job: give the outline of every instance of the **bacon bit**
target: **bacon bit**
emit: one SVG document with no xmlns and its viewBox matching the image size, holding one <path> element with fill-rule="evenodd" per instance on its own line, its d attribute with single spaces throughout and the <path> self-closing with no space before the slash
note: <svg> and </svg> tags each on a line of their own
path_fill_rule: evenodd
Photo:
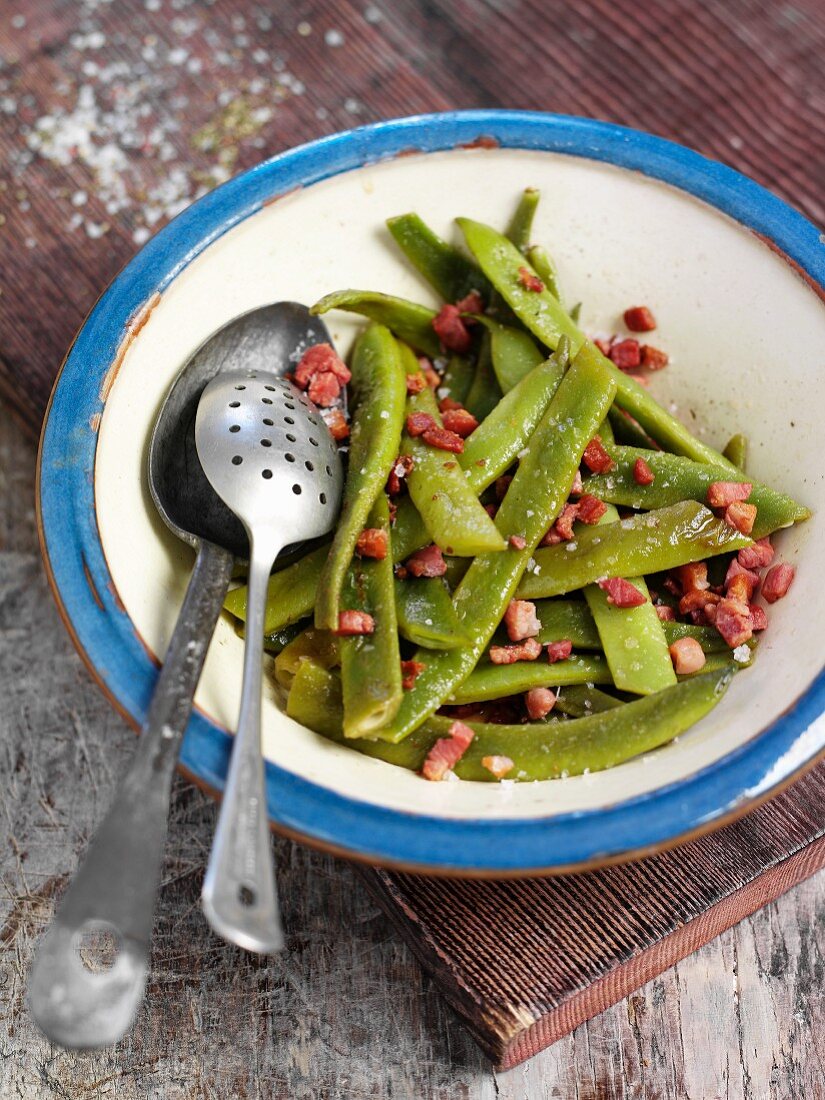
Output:
<svg viewBox="0 0 825 1100">
<path fill-rule="evenodd" d="M 546 648 L 547 651 L 548 663 L 553 664 L 559 661 L 568 659 L 572 652 L 573 646 L 572 641 L 568 639 L 553 642 L 548 644 Z"/>
<path fill-rule="evenodd" d="M 640 606 L 646 602 L 646 598 L 637 588 L 624 578 L 615 577 L 613 578 L 603 578 L 597 582 L 600 588 L 607 593 L 607 602 L 620 609 L 627 609 Z"/>
<path fill-rule="evenodd" d="M 685 675 L 697 672 L 706 664 L 706 657 L 699 642 L 693 637 L 682 637 L 669 646 L 669 651 L 676 675 Z"/>
<path fill-rule="evenodd" d="M 574 537 L 573 524 L 579 513 L 580 507 L 580 503 L 571 503 L 567 502 L 564 506 L 561 513 L 555 522 L 553 529 L 558 536 L 560 540 L 569 541 Z"/>
<path fill-rule="evenodd" d="M 306 349 L 294 371 L 293 380 L 298 387 L 306 390 L 312 378 L 319 374 L 330 373 L 334 375 L 338 381 L 344 384 L 349 383 L 352 374 L 329 343 L 323 343 L 314 345 Z"/>
<path fill-rule="evenodd" d="M 388 502 L 389 519 L 390 525 L 394 526 L 396 522 L 398 506 L 393 500 Z"/>
<path fill-rule="evenodd" d="M 645 388 L 649 388 L 650 383 L 648 378 L 646 375 L 632 371 L 625 371 L 626 376 L 634 381 L 639 385 Z"/>
<path fill-rule="evenodd" d="M 556 545 L 560 544 L 563 540 L 561 536 L 556 532 L 555 525 L 549 529 L 542 538 L 539 545 L 543 547 L 548 546 Z"/>
<path fill-rule="evenodd" d="M 426 669 L 426 664 L 413 660 L 401 660 L 402 684 L 403 690 L 411 690 L 418 675 Z"/>
<path fill-rule="evenodd" d="M 398 564 L 393 567 L 394 576 L 401 580 L 407 579 L 409 572 L 403 564 Z"/>
<path fill-rule="evenodd" d="M 733 559 L 728 568 L 724 581 L 724 586 L 727 595 L 732 595 L 736 598 L 743 599 L 747 602 L 751 600 L 753 593 L 759 583 L 759 574 L 755 571 L 744 569 L 737 559 Z M 732 591 L 733 585 L 737 585 L 735 595 Z M 744 577 L 744 582 L 738 579 Z M 746 595 L 741 595 L 744 590 Z"/>
<path fill-rule="evenodd" d="M 526 267 L 522 265 L 518 271 L 518 281 L 523 287 L 529 291 L 537 293 L 544 291 L 545 286 L 541 279 Z"/>
<path fill-rule="evenodd" d="M 768 536 L 758 539 L 752 546 L 741 549 L 738 553 L 737 560 L 742 567 L 752 570 L 764 568 L 769 565 L 773 559 L 775 551 Z"/>
<path fill-rule="evenodd" d="M 341 441 L 348 438 L 350 434 L 350 427 L 343 413 L 340 409 L 332 409 L 325 417 L 325 422 L 334 440 Z"/>
<path fill-rule="evenodd" d="M 578 496 L 582 494 L 583 490 L 583 482 L 580 469 L 577 468 L 569 494 L 571 496 Z"/>
<path fill-rule="evenodd" d="M 478 290 L 471 290 L 466 296 L 455 302 L 456 309 L 461 313 L 467 313 L 476 315 L 484 313 L 484 302 L 480 293 Z"/>
<path fill-rule="evenodd" d="M 612 336 L 608 339 L 594 338 L 593 342 L 604 356 L 609 358 L 610 349 L 616 338 Z"/>
<path fill-rule="evenodd" d="M 504 755 L 487 755 L 482 758 L 481 763 L 495 778 L 500 779 L 507 775 L 511 771 L 515 765 L 511 758 Z"/>
<path fill-rule="evenodd" d="M 524 699 L 527 712 L 529 718 L 535 720 L 541 719 L 551 712 L 556 702 L 556 694 L 548 688 L 539 687 L 532 689 L 526 693 Z"/>
<path fill-rule="evenodd" d="M 427 382 L 422 373 L 406 374 L 406 388 L 408 394 L 416 394 L 421 392 L 427 387 Z"/>
<path fill-rule="evenodd" d="M 406 566 L 410 574 L 415 577 L 422 577 L 431 578 L 445 575 L 447 568 L 441 549 L 434 543 L 413 553 L 406 561 Z"/>
<path fill-rule="evenodd" d="M 768 603 L 772 604 L 786 595 L 795 577 L 795 567 L 785 563 L 781 563 L 774 566 L 768 571 L 762 585 L 762 596 Z"/>
<path fill-rule="evenodd" d="M 385 560 L 388 549 L 388 536 L 386 530 L 379 528 L 367 528 L 362 531 L 357 540 L 356 549 L 359 556 L 379 560 Z"/>
<path fill-rule="evenodd" d="M 679 602 L 679 610 L 682 615 L 698 611 L 701 612 L 706 612 L 708 605 L 713 605 L 718 603 L 720 599 L 719 595 L 710 591 L 696 588 L 686 592 Z"/>
<path fill-rule="evenodd" d="M 370 635 L 375 631 L 375 622 L 373 616 L 369 613 L 357 610 L 346 610 L 339 612 L 338 630 L 334 632 L 340 636 Z"/>
<path fill-rule="evenodd" d="M 435 390 L 440 386 L 442 379 L 438 372 L 437 372 L 428 358 L 423 356 L 419 358 L 419 363 L 427 384 L 431 389 Z"/>
<path fill-rule="evenodd" d="M 641 345 L 641 366 L 650 371 L 657 371 L 663 369 L 668 365 L 669 359 L 668 355 L 662 350 L 650 345 Z"/>
<path fill-rule="evenodd" d="M 633 470 L 634 481 L 641 486 L 646 486 L 652 484 L 655 479 L 655 475 L 646 461 L 641 457 L 636 459 Z"/>
<path fill-rule="evenodd" d="M 757 506 L 741 502 L 735 502 L 727 507 L 724 514 L 724 519 L 727 525 L 748 536 L 752 532 L 757 513 Z"/>
<path fill-rule="evenodd" d="M 524 536 L 515 534 L 510 536 L 508 540 L 510 546 L 515 549 L 520 551 L 525 549 L 527 544 Z"/>
<path fill-rule="evenodd" d="M 766 629 L 768 625 L 768 619 L 765 611 L 761 606 L 754 604 L 750 604 L 749 609 L 751 616 L 752 631 L 761 631 Z"/>
<path fill-rule="evenodd" d="M 407 416 L 406 421 L 406 429 L 408 434 L 414 438 L 423 435 L 426 431 L 437 427 L 435 420 L 429 413 L 416 412 Z"/>
<path fill-rule="evenodd" d="M 541 624 L 536 615 L 536 605 L 531 601 L 512 599 L 509 604 L 504 615 L 504 623 L 510 641 L 515 642 L 522 641 L 529 637 L 534 637 L 541 631 Z"/>
<path fill-rule="evenodd" d="M 747 571 L 743 571 L 734 578 L 727 587 L 725 594 L 726 598 L 737 600 L 744 603 L 749 604 L 753 596 L 754 590 L 754 585 L 752 580 L 748 576 Z"/>
<path fill-rule="evenodd" d="M 660 621 L 675 621 L 676 616 L 673 608 L 667 605 L 661 604 L 655 606 L 656 613 Z"/>
<path fill-rule="evenodd" d="M 331 370 L 315 374 L 310 380 L 307 392 L 310 400 L 320 408 L 328 407 L 334 403 L 340 395 L 341 389 L 341 384 L 337 376 Z"/>
<path fill-rule="evenodd" d="M 542 647 L 536 638 L 528 638 L 519 644 L 506 646 L 491 646 L 489 650 L 490 661 L 497 665 L 508 665 L 523 660 L 536 660 L 542 651 Z"/>
<path fill-rule="evenodd" d="M 729 647 L 734 649 L 748 641 L 752 636 L 752 620 L 748 604 L 739 600 L 725 598 L 717 605 L 714 625 Z"/>
<path fill-rule="evenodd" d="M 684 594 L 694 590 L 705 590 L 709 588 L 707 564 L 703 562 L 693 562 L 680 567 L 675 571 Z"/>
<path fill-rule="evenodd" d="M 442 398 L 439 402 L 439 411 L 443 413 L 449 410 L 463 409 L 463 405 L 449 396 Z"/>
<path fill-rule="evenodd" d="M 623 370 L 631 370 L 640 366 L 641 360 L 639 341 L 634 338 L 627 338 L 613 343 L 609 350 L 608 356 L 615 365 Z"/>
<path fill-rule="evenodd" d="M 583 453 L 583 461 L 590 471 L 597 474 L 606 473 L 613 469 L 615 464 L 603 445 L 600 436 L 596 435 L 588 444 Z"/>
<path fill-rule="evenodd" d="M 414 466 L 414 458 L 410 455 L 400 455 L 394 463 L 389 475 L 387 483 L 387 489 L 391 497 L 399 495 L 402 489 L 402 480 L 406 478 L 412 470 Z"/>
<path fill-rule="evenodd" d="M 432 326 L 444 347 L 459 354 L 466 354 L 472 346 L 472 337 L 456 305 L 445 304 L 436 317 L 432 321 Z"/>
<path fill-rule="evenodd" d="M 625 310 L 623 317 L 625 325 L 630 331 L 637 332 L 646 332 L 654 330 L 656 326 L 655 318 L 649 308 L 645 306 L 637 306 Z"/>
<path fill-rule="evenodd" d="M 442 419 L 444 428 L 453 432 L 461 438 L 467 438 L 478 426 L 478 420 L 467 409 L 449 409 L 444 411 Z"/>
<path fill-rule="evenodd" d="M 429 751 L 423 765 L 422 772 L 424 778 L 433 781 L 438 781 L 459 762 L 475 735 L 473 729 L 460 721 L 455 721 L 449 728 L 449 736 L 436 741 Z"/>
<path fill-rule="evenodd" d="M 503 475 L 495 480 L 495 495 L 500 502 L 504 497 L 513 479 L 512 475 Z"/>
<path fill-rule="evenodd" d="M 607 504 L 592 494 L 583 494 L 577 504 L 578 510 L 578 520 L 583 523 L 589 525 L 593 525 L 599 522 L 605 514 L 607 510 Z"/>
<path fill-rule="evenodd" d="M 428 445 L 440 450 L 458 454 L 464 451 L 464 442 L 460 435 L 446 428 L 434 426 L 425 430 L 422 434 L 423 441 Z"/>
<path fill-rule="evenodd" d="M 725 508 L 734 503 L 744 501 L 750 496 L 753 487 L 751 483 L 729 482 L 714 482 L 708 486 L 706 499 L 708 504 L 713 508 Z"/>
</svg>

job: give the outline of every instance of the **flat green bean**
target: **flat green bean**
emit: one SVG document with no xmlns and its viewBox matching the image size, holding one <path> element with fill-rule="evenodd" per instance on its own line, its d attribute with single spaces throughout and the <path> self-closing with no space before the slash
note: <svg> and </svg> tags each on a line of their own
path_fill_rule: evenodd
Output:
<svg viewBox="0 0 825 1100">
<path fill-rule="evenodd" d="M 465 407 L 479 420 L 483 421 L 500 400 L 502 393 L 493 367 L 489 334 L 485 332 L 482 336 L 473 380 L 464 400 Z"/>
<path fill-rule="evenodd" d="M 463 405 L 473 380 L 475 368 L 471 360 L 462 356 L 452 355 L 448 362 L 443 375 L 439 393 Z"/>
<path fill-rule="evenodd" d="M 429 308 L 407 300 L 377 292 L 349 289 L 329 293 L 310 308 L 310 313 L 317 315 L 336 309 L 359 314 L 389 328 L 398 339 L 433 358 L 441 354 L 441 347 L 432 325 L 437 312 Z"/>
<path fill-rule="evenodd" d="M 560 291 L 560 285 L 557 268 L 550 254 L 541 245 L 535 245 L 526 250 L 525 254 L 528 261 L 549 292 L 561 303 L 562 299 Z"/>
<path fill-rule="evenodd" d="M 737 433 L 730 438 L 722 453 L 736 467 L 743 472 L 745 471 L 748 445 L 747 437 L 743 434 Z"/>
<path fill-rule="evenodd" d="M 303 558 L 271 576 L 268 585 L 264 632 L 270 634 L 294 623 L 312 612 L 315 605 L 318 582 L 327 558 L 329 547 L 325 544 L 315 549 Z M 237 619 L 245 622 L 248 590 L 246 584 L 229 591 L 224 602 L 225 609 Z"/>
<path fill-rule="evenodd" d="M 584 685 L 571 685 L 563 687 L 558 693 L 554 709 L 563 713 L 572 718 L 579 718 L 617 708 L 623 705 L 619 699 L 597 688 Z"/>
<path fill-rule="evenodd" d="M 488 317 L 480 317 L 476 319 L 486 327 L 489 337 L 492 366 L 502 392 L 506 394 L 518 384 L 525 376 L 546 358 L 527 331 L 502 324 Z"/>
<path fill-rule="evenodd" d="M 601 649 L 601 641 L 592 616 L 586 603 L 582 601 L 556 600 L 549 599 L 535 601 L 536 614 L 541 624 L 541 630 L 537 636 L 539 641 L 543 645 L 556 641 L 569 640 L 575 649 Z"/>
<path fill-rule="evenodd" d="M 395 579 L 396 612 L 399 630 L 403 637 L 417 645 L 429 649 L 447 649 L 467 644 L 470 640 L 457 617 L 448 590 L 440 578 Z"/>
<path fill-rule="evenodd" d="M 477 266 L 462 252 L 436 235 L 416 213 L 410 213 L 387 219 L 386 224 L 392 236 L 407 258 L 444 300 L 453 303 L 467 296 L 471 291 L 477 290 L 487 302 L 491 292 L 489 282 Z"/>
<path fill-rule="evenodd" d="M 647 450 L 658 449 L 654 441 L 648 436 L 637 422 L 620 408 L 614 404 L 608 415 L 612 426 L 615 439 L 619 443 Z"/>
<path fill-rule="evenodd" d="M 460 685 L 456 687 L 446 701 L 450 704 L 466 704 L 498 699 L 526 692 L 534 688 L 574 684 L 613 684 L 611 673 L 603 655 L 573 655 L 568 659 L 549 664 L 546 659 L 520 661 L 507 665 L 498 665 L 487 662 L 480 662 Z"/>
<path fill-rule="evenodd" d="M 302 662 L 310 660 L 324 669 L 336 668 L 340 663 L 340 652 L 338 638 L 330 632 L 310 626 L 304 630 L 286 646 L 274 660 L 274 671 L 277 682 L 282 686 L 289 689 Z"/>
<path fill-rule="evenodd" d="M 515 211 L 506 230 L 506 236 L 522 253 L 529 245 L 535 213 L 540 199 L 540 190 L 530 187 L 524 190 L 521 194 Z"/>
</svg>

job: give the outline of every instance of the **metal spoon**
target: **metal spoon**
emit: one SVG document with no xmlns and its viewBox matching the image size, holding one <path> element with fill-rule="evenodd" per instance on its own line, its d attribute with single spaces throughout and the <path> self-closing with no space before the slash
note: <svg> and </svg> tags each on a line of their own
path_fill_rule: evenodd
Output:
<svg viewBox="0 0 825 1100">
<path fill-rule="evenodd" d="M 39 945 L 29 976 L 28 995 L 31 1012 L 42 1031 L 53 1041 L 69 1047 L 96 1047 L 115 1042 L 128 1028 L 142 998 L 147 972 L 153 909 L 163 855 L 171 781 L 205 655 L 227 589 L 234 556 L 245 558 L 249 550 L 243 526 L 218 498 L 204 476 L 197 457 L 193 428 L 197 405 L 205 386 L 217 373 L 250 367 L 277 375 L 288 370 L 308 345 L 330 341 L 325 325 L 298 303 L 268 305 L 239 317 L 210 337 L 182 368 L 164 401 L 149 444 L 148 477 L 151 495 L 167 527 L 197 550 L 197 559 L 133 760 L 49 931 Z M 118 953 L 110 969 L 89 970 L 79 954 L 83 938 L 96 935 L 104 937 Z"/>
<path fill-rule="evenodd" d="M 250 550 L 242 700 L 226 787 L 202 893 L 202 903 L 209 923 L 221 935 L 247 949 L 265 952 L 279 951 L 283 944 L 268 837 L 260 729 L 264 619 L 268 580 L 273 561 L 286 544 L 323 535 L 331 529 L 338 516 L 344 476 L 338 450 L 317 408 L 292 383 L 252 370 L 218 375 L 205 389 L 199 403 L 194 434 L 202 469 L 218 496 L 236 513 L 247 531 Z"/>
</svg>

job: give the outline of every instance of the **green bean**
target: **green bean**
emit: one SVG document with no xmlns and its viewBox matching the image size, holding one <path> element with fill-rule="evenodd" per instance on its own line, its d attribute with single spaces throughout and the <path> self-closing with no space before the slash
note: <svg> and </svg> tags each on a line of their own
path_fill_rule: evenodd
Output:
<svg viewBox="0 0 825 1100">
<path fill-rule="evenodd" d="M 525 376 L 545 359 L 544 355 L 527 332 L 502 324 L 486 316 L 480 316 L 476 319 L 486 327 L 490 340 L 490 351 L 493 369 L 501 389 L 505 394 L 515 387 Z"/>
<path fill-rule="evenodd" d="M 743 472 L 745 471 L 748 445 L 747 437 L 744 434 L 738 433 L 732 436 L 726 445 L 722 453 L 736 467 Z"/>
<path fill-rule="evenodd" d="M 410 213 L 387 219 L 386 224 L 392 236 L 410 262 L 447 302 L 454 303 L 476 290 L 481 294 L 485 301 L 489 300 L 491 289 L 488 281 L 477 266 L 460 251 L 439 237 L 431 230 L 417 214 Z"/>
<path fill-rule="evenodd" d="M 620 443 L 648 450 L 658 449 L 657 444 L 649 437 L 635 420 L 616 405 L 614 405 L 609 412 L 608 417 L 613 429 L 615 440 Z"/>
<path fill-rule="evenodd" d="M 604 527 L 596 526 L 579 529 L 573 541 L 537 550 L 534 555 L 536 569 L 523 577 L 516 593 L 519 598 L 529 599 L 562 595 L 611 576 L 635 576 L 672 569 L 684 564 L 751 545 L 751 541 L 697 502 L 686 500 L 662 509 L 629 518 Z"/>
<path fill-rule="evenodd" d="M 443 375 L 439 393 L 456 401 L 463 404 L 473 380 L 475 368 L 471 360 L 463 356 L 453 355 L 448 362 Z"/>
<path fill-rule="evenodd" d="M 604 500 L 624 506 L 646 509 L 658 509 L 689 498 L 704 503 L 710 483 L 719 481 L 750 482 L 754 485 L 748 501 L 758 507 L 752 537 L 760 538 L 778 529 L 806 519 L 810 516 L 809 510 L 785 495 L 752 480 L 740 471 L 693 461 L 680 456 L 628 447 L 615 447 L 609 451 L 617 466 L 607 473 L 587 478 L 587 490 Z M 654 475 L 654 481 L 648 486 L 638 486 L 633 475 L 635 461 L 642 457 Z"/>
<path fill-rule="evenodd" d="M 340 652 L 338 638 L 329 631 L 319 630 L 311 626 L 300 633 L 275 659 L 274 664 L 275 678 L 280 685 L 289 689 L 302 662 L 310 660 L 324 669 L 336 668 L 340 663 Z"/>
<path fill-rule="evenodd" d="M 468 555 L 504 549 L 506 543 L 470 486 L 454 455 L 430 446 L 420 437 L 414 438 L 405 432 L 402 438 L 402 452 L 412 456 L 414 465 L 407 478 L 410 496 L 432 540 L 449 554 Z M 407 415 L 419 412 L 429 414 L 439 426 L 441 421 L 434 393 L 427 387 L 419 393 L 409 395 L 407 402 Z M 407 347 L 401 346 L 403 370 L 410 374 L 420 370 L 418 362 Z M 396 514 L 396 532 L 398 528 L 398 518 Z"/>
<path fill-rule="evenodd" d="M 317 548 L 298 561 L 271 576 L 268 584 L 267 601 L 264 628 L 265 636 L 290 625 L 312 612 L 314 608 L 318 582 L 330 548 L 325 544 Z M 230 590 L 223 605 L 228 612 L 241 621 L 246 620 L 247 585 Z"/>
<path fill-rule="evenodd" d="M 467 572 L 473 559 L 461 557 L 445 556 L 445 562 L 447 567 L 447 571 L 444 578 L 451 591 L 455 590 Z"/>
<path fill-rule="evenodd" d="M 601 649 L 601 643 L 595 623 L 586 603 L 581 601 L 553 600 L 536 600 L 536 614 L 541 624 L 541 629 L 537 637 L 542 645 L 557 641 L 567 640 L 571 641 L 575 649 Z"/>
<path fill-rule="evenodd" d="M 534 217 L 540 198 L 540 191 L 535 188 L 526 188 L 522 193 L 515 211 L 507 228 L 506 233 L 507 238 L 523 253 L 528 246 L 530 239 Z"/>
<path fill-rule="evenodd" d="M 485 332 L 482 336 L 474 377 L 464 402 L 465 406 L 478 420 L 483 421 L 500 400 L 502 393 L 493 366 L 491 355 L 491 346 L 489 334 Z"/>
<path fill-rule="evenodd" d="M 599 428 L 598 434 L 603 444 L 608 448 L 615 445 L 615 439 L 609 414 L 602 423 Z"/>
<path fill-rule="evenodd" d="M 711 673 L 718 672 L 731 664 L 731 650 L 725 652 L 713 652 L 707 655 L 704 666 L 696 673 L 679 675 L 680 681 L 692 679 L 704 672 Z M 752 638 L 744 647 L 750 652 L 744 661 L 736 661 L 737 668 L 746 668 L 750 666 L 755 658 L 755 643 Z"/>
<path fill-rule="evenodd" d="M 550 664 L 544 659 L 518 661 L 511 664 L 498 665 L 487 662 L 480 662 L 469 675 L 453 692 L 447 699 L 448 704 L 466 704 L 498 699 L 526 692 L 534 688 L 573 684 L 613 684 L 612 676 L 606 661 L 601 655 L 575 655 L 567 659 Z"/>
<path fill-rule="evenodd" d="M 542 247 L 537 244 L 526 250 L 526 257 L 532 267 L 549 292 L 561 302 L 560 284 L 556 265 L 549 253 Z"/>
<path fill-rule="evenodd" d="M 490 227 L 466 218 L 457 218 L 470 250 L 496 290 L 530 331 L 549 348 L 555 348 L 561 335 L 569 337 L 574 355 L 582 352 L 605 365 L 612 375 L 617 387 L 617 404 L 631 414 L 643 428 L 670 450 L 700 461 L 710 462 L 734 469 L 721 454 L 694 437 L 684 426 L 653 400 L 641 386 L 607 359 L 583 334 L 565 311 L 556 297 L 547 289 L 537 292 L 528 290 L 520 281 L 519 268 L 530 267 L 524 256 L 507 239 Z"/>
<path fill-rule="evenodd" d="M 565 722 L 520 725 L 468 722 L 476 735 L 454 771 L 463 780 L 496 781 L 482 762 L 485 757 L 497 755 L 510 757 L 515 765 L 505 778 L 520 781 L 534 781 L 603 770 L 664 745 L 705 716 L 722 698 L 735 671 L 729 661 L 722 670 L 696 675 L 662 692 Z M 340 685 L 334 675 L 306 661 L 297 674 L 286 705 L 289 716 L 328 739 L 342 743 Z M 349 747 L 380 760 L 418 771 L 435 740 L 448 734 L 452 719 L 438 716 L 430 718 L 400 744 L 360 739 L 347 742 Z"/>
<path fill-rule="evenodd" d="M 348 289 L 327 294 L 310 308 L 310 313 L 317 315 L 336 309 L 360 314 L 390 329 L 398 339 L 433 359 L 441 353 L 441 347 L 432 325 L 436 312 L 429 308 L 407 300 L 377 292 Z"/>
<path fill-rule="evenodd" d="M 690 637 L 699 642 L 703 650 L 707 654 L 719 652 L 729 652 L 729 647 L 720 634 L 713 627 L 697 625 L 670 620 L 662 623 L 668 647 L 681 638 Z"/>
<path fill-rule="evenodd" d="M 675 684 L 676 678 L 661 622 L 650 600 L 644 577 L 634 577 L 629 580 L 646 598 L 646 602 L 637 607 L 620 609 L 608 603 L 607 594 L 596 585 L 589 585 L 583 591 L 600 636 L 605 656 L 613 682 L 618 689 L 635 694 L 649 695 Z"/>
<path fill-rule="evenodd" d="M 614 696 L 608 694 L 597 688 L 584 685 L 571 685 L 563 687 L 558 693 L 554 709 L 563 713 L 572 718 L 579 718 L 617 708 L 622 706 L 621 701 Z"/>
<path fill-rule="evenodd" d="M 572 306 L 568 312 L 571 319 L 575 324 L 579 324 L 582 307 L 582 302 L 578 302 Z"/>
<path fill-rule="evenodd" d="M 467 644 L 470 640 L 456 616 L 449 593 L 443 581 L 438 578 L 395 579 L 396 611 L 399 631 L 406 639 L 422 647 L 430 649 L 446 649 Z"/>
<path fill-rule="evenodd" d="M 393 718 L 398 709 L 403 695 L 392 561 L 388 556 L 382 559 L 354 559 L 348 571 L 346 584 L 342 593 L 342 602 L 346 608 L 367 611 L 374 619 L 374 633 L 365 635 L 345 636 L 339 639 L 344 716 L 343 727 L 346 738 L 371 736 Z M 388 531 L 389 517 L 387 498 L 382 491 L 369 516 L 370 526 Z"/>
<path fill-rule="evenodd" d="M 264 649 L 273 656 L 280 654 L 308 625 L 307 620 L 301 620 L 291 625 L 272 632 L 264 636 Z M 245 637 L 245 628 L 238 622 L 238 632 L 241 637 Z"/>
<path fill-rule="evenodd" d="M 371 324 L 356 343 L 352 364 L 352 387 L 356 402 L 351 429 L 348 467 L 341 511 L 325 567 L 320 579 L 315 611 L 316 627 L 333 630 L 338 628 L 339 602 L 344 578 L 370 510 L 383 490 L 389 471 L 398 454 L 407 393 L 406 382 L 397 343 L 388 329 L 381 325 Z"/>
<path fill-rule="evenodd" d="M 379 736 L 388 741 L 400 741 L 433 712 L 470 673 L 498 625 L 536 545 L 562 509 L 585 447 L 608 410 L 615 393 L 615 383 L 600 364 L 574 360 L 531 438 L 531 446 L 521 462 L 497 514 L 496 524 L 504 538 L 524 538 L 524 549 L 510 548 L 503 553 L 477 555 L 454 595 L 454 605 L 463 624 L 474 635 L 472 645 L 426 655 L 427 665 L 411 690 L 406 692 L 395 720 Z"/>
</svg>

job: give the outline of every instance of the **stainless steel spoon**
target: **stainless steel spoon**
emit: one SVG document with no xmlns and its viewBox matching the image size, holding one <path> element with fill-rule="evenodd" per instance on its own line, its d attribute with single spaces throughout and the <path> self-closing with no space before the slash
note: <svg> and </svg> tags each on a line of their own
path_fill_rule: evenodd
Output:
<svg viewBox="0 0 825 1100">
<path fill-rule="evenodd" d="M 274 952 L 283 946 L 268 835 L 261 740 L 261 699 L 264 616 L 269 575 L 274 560 L 285 545 L 327 534 L 338 518 L 344 477 L 338 450 L 317 408 L 291 383 L 252 369 L 218 376 L 205 388 L 197 410 L 195 437 L 201 467 L 218 496 L 237 514 L 247 532 L 250 551 L 242 697 L 237 731 L 215 837 L 201 896 L 206 917 L 217 933 L 251 951 Z"/>
<path fill-rule="evenodd" d="M 297 302 L 272 304 L 238 317 L 208 339 L 181 370 L 162 405 L 148 449 L 148 481 L 153 500 L 169 529 L 197 550 L 196 563 L 131 765 L 48 932 L 39 944 L 28 980 L 28 1001 L 37 1024 L 51 1040 L 69 1047 L 96 1047 L 115 1042 L 129 1026 L 144 993 L 153 913 L 167 827 L 169 792 L 181 742 L 205 656 L 228 585 L 234 556 L 247 558 L 248 545 L 243 526 L 212 490 L 198 462 L 194 433 L 197 404 L 206 385 L 220 372 L 251 368 L 276 376 L 289 370 L 308 345 L 330 341 L 325 325 Z M 84 938 L 103 937 L 116 955 L 110 968 L 88 969 L 81 954 Z"/>
</svg>

